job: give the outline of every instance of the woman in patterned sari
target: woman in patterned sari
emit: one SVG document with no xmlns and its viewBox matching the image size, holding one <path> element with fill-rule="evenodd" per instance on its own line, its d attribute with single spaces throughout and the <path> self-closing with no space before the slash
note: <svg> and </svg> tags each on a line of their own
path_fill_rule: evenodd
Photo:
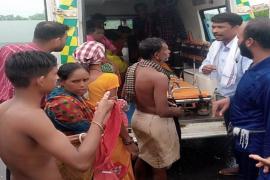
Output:
<svg viewBox="0 0 270 180">
<path fill-rule="evenodd" d="M 47 97 L 46 101 L 45 110 L 47 114 L 53 123 L 56 128 L 67 135 L 73 135 L 85 132 L 87 132 L 90 127 L 90 121 L 92 120 L 93 114 L 83 96 L 87 91 L 87 87 L 89 79 L 89 74 L 82 65 L 75 63 L 69 63 L 63 65 L 59 68 L 58 75 L 60 79 L 60 86 L 54 89 Z M 69 167 L 58 161 L 57 162 L 58 166 L 64 180 L 87 180 L 91 179 L 93 175 L 93 171 L 89 170 L 85 172 L 80 172 L 73 169 Z M 71 141 L 75 147 L 79 145 L 78 140 L 76 141 Z"/>
<path fill-rule="evenodd" d="M 80 133 L 87 132 L 90 126 L 92 118 L 92 112 L 90 107 L 83 96 L 87 91 L 87 87 L 89 79 L 89 73 L 84 69 L 82 65 L 75 63 L 69 63 L 63 65 L 59 68 L 58 75 L 60 79 L 60 87 L 56 88 L 48 95 L 45 110 L 57 129 L 63 132 L 67 135 L 71 135 Z M 116 102 L 110 116 L 107 121 L 103 134 L 100 145 L 96 152 L 96 158 L 94 168 L 85 173 L 81 173 L 64 165 L 59 163 L 60 172 L 65 180 L 90 180 L 92 175 L 97 179 L 105 180 L 105 178 L 112 180 L 121 179 L 121 178 L 127 170 L 119 170 L 119 165 L 112 162 L 110 156 L 117 142 L 121 127 L 121 111 L 121 107 Z M 113 173 L 109 174 L 104 172 L 112 171 Z M 82 140 L 81 135 L 80 135 L 78 140 Z M 77 143 L 73 145 L 77 146 Z"/>
<path fill-rule="evenodd" d="M 59 69 L 58 74 L 60 80 L 60 87 L 55 88 L 47 97 L 47 101 L 45 106 L 45 110 L 47 114 L 57 129 L 63 132 L 67 135 L 71 135 L 80 133 L 85 132 L 89 129 L 93 113 L 89 107 L 83 96 L 87 91 L 87 87 L 89 79 L 89 74 L 85 68 L 81 65 L 76 63 L 70 63 L 62 65 Z"/>
</svg>

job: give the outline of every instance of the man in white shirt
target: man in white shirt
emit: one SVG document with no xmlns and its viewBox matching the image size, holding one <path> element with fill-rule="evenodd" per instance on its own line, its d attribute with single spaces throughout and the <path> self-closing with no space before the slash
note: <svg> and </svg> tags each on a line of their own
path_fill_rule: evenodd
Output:
<svg viewBox="0 0 270 180">
<path fill-rule="evenodd" d="M 239 15 L 232 13 L 223 13 L 215 16 L 211 19 L 213 23 L 212 26 L 212 31 L 216 39 L 212 44 L 210 48 L 206 58 L 202 63 L 199 69 L 199 71 L 206 75 L 209 75 L 212 79 L 216 79 L 218 83 L 217 86 L 217 92 L 220 96 L 226 97 L 234 95 L 235 90 L 238 83 L 244 73 L 248 68 L 251 64 L 252 60 L 245 57 L 241 56 L 237 43 L 238 40 L 236 36 L 238 28 L 242 23 L 242 19 Z"/>
<path fill-rule="evenodd" d="M 237 42 L 238 42 L 237 33 L 239 28 L 242 23 L 242 19 L 239 15 L 232 13 L 222 13 L 212 17 L 212 31 L 216 39 L 210 47 L 206 59 L 202 63 L 199 69 L 199 71 L 206 75 L 210 76 L 211 79 L 214 79 L 218 82 L 215 95 L 217 100 L 225 97 L 233 96 L 235 92 L 237 85 L 244 73 L 249 67 L 252 62 L 252 60 L 246 57 L 241 56 L 240 53 Z M 223 175 L 232 175 L 238 173 L 238 168 L 225 168 L 227 169 L 222 169 L 219 173 Z M 224 115 L 226 125 L 228 132 L 230 131 L 229 122 L 229 115 L 228 110 Z M 231 143 L 231 138 L 229 138 L 229 143 Z"/>
</svg>

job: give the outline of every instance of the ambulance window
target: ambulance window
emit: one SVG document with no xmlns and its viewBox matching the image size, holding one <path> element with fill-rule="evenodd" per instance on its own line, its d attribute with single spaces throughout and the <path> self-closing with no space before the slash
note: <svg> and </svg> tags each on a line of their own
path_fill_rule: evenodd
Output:
<svg viewBox="0 0 270 180">
<path fill-rule="evenodd" d="M 110 19 L 108 17 L 105 23 L 105 29 L 118 29 L 118 26 L 122 25 L 123 26 L 127 26 L 132 29 L 133 29 L 133 23 L 132 19 Z"/>
<path fill-rule="evenodd" d="M 200 11 L 201 20 L 203 24 L 204 31 L 206 40 L 209 41 L 213 41 L 215 39 L 213 35 L 211 27 L 212 27 L 212 25 L 211 18 L 216 15 L 222 13 L 226 12 L 227 10 L 225 6 L 222 6 L 218 7 L 210 9 L 205 9 Z"/>
<path fill-rule="evenodd" d="M 221 7 L 223 8 L 219 8 L 220 13 L 225 13 L 227 11 L 226 7 Z"/>
<path fill-rule="evenodd" d="M 32 42 L 34 29 L 37 23 L 46 19 L 45 12 L 45 5 L 44 0 L 26 0 L 28 1 L 20 0 L 7 0 L 0 8 L 0 32 L 1 36 L 0 41 L 0 47 L 6 44 L 13 43 L 19 43 Z"/>
</svg>

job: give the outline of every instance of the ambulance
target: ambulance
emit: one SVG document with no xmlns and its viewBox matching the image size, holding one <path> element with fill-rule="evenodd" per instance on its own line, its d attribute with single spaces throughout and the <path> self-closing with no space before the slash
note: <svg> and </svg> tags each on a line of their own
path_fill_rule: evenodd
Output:
<svg viewBox="0 0 270 180">
<path fill-rule="evenodd" d="M 177 75 L 185 79 L 184 81 L 201 90 L 207 90 L 211 96 L 202 98 L 191 98 L 183 100 L 178 100 L 177 103 L 187 105 L 191 112 L 193 112 L 192 106 L 203 100 L 208 103 L 208 111 L 210 112 L 211 108 L 211 102 L 213 99 L 213 93 L 216 86 L 216 82 L 208 77 L 198 73 L 198 68 L 206 55 L 210 44 L 214 41 L 214 37 L 211 31 L 211 17 L 217 14 L 225 12 L 234 12 L 240 14 L 245 21 L 261 16 L 269 17 L 269 10 L 270 2 L 267 0 L 165 0 L 164 6 L 170 7 L 175 11 L 182 21 L 183 26 L 187 34 L 188 40 L 183 41 L 175 39 L 177 46 L 172 51 L 173 61 L 171 64 Z M 74 61 L 73 54 L 74 50 L 81 44 L 86 41 L 86 21 L 95 13 L 103 14 L 106 18 L 104 29 L 116 29 L 120 26 L 126 26 L 133 30 L 134 26 L 134 20 L 136 17 L 134 6 L 139 3 L 144 3 L 148 8 L 149 13 L 155 12 L 154 0 L 36 0 L 44 10 L 44 19 L 57 21 L 65 24 L 70 27 L 65 48 L 61 53 L 56 53 L 60 64 L 66 63 Z M 190 139 L 226 136 L 227 134 L 223 118 L 212 117 L 210 113 L 204 114 L 197 113 L 187 116 L 183 116 L 179 118 L 182 134 L 182 139 Z M 8 42 L 17 42 L 24 41 L 29 37 L 28 41 L 31 41 L 32 33 L 28 36 L 26 31 L 34 29 L 34 25 L 23 24 L 28 28 L 16 28 L 22 23 L 30 23 L 21 21 L 20 23 L 10 22 L 6 22 L 0 12 L 0 22 L 4 25 L 0 27 L 11 27 L 7 24 L 3 23 L 13 23 L 14 27 L 11 31 L 18 31 L 18 33 L 10 34 L 11 28 L 7 28 L 2 34 L 9 34 L 0 38 L 0 46 Z M 31 8 L 31 4 L 20 5 L 25 1 L 19 1 L 11 6 L 15 9 L 27 7 Z M 16 34 L 20 34 L 20 38 L 14 38 Z M 17 5 L 21 7 L 14 7 Z"/>
</svg>

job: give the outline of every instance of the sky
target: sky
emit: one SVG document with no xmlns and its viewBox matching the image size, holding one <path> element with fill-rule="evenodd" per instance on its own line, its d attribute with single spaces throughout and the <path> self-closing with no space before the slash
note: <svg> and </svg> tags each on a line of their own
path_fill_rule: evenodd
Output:
<svg viewBox="0 0 270 180">
<path fill-rule="evenodd" d="M 269 3 L 269 0 L 249 0 L 250 4 L 253 5 L 264 3 Z"/>
<path fill-rule="evenodd" d="M 19 15 L 23 17 L 27 17 L 30 15 L 32 15 L 38 13 L 43 13 L 44 11 L 44 0 L 0 0 L 0 15 L 7 15 L 11 14 L 15 15 Z"/>
<path fill-rule="evenodd" d="M 0 0 L 0 15 L 10 15 L 8 14 L 19 15 L 24 17 L 28 17 L 30 15 L 32 15 L 38 13 L 43 13 L 44 11 L 44 0 Z M 269 3 L 270 1 L 270 0 L 250 0 L 248 1 L 252 4 L 250 5 L 258 4 L 264 2 Z"/>
</svg>

